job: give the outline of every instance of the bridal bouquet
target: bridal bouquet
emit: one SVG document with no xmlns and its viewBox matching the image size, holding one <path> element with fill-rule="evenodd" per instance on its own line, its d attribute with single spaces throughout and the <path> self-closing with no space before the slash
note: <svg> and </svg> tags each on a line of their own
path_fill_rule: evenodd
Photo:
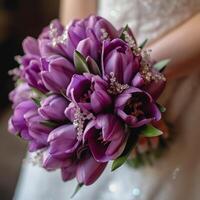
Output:
<svg viewBox="0 0 200 200">
<path fill-rule="evenodd" d="M 50 25 L 44 29 L 37 39 L 28 36 L 22 43 L 24 55 L 16 57 L 20 67 L 11 71 L 16 83 L 15 88 L 10 94 L 10 98 L 13 103 L 13 114 L 9 121 L 9 131 L 28 142 L 30 152 L 36 152 L 40 156 L 41 166 L 47 170 L 60 169 L 64 181 L 76 178 L 80 186 L 93 184 L 103 172 L 108 162 L 112 161 L 112 170 L 116 169 L 125 163 L 132 156 L 136 159 L 142 143 L 148 143 L 152 149 L 159 145 L 159 139 L 162 131 L 156 128 L 164 108 L 156 102 L 165 86 L 166 80 L 162 72 L 168 61 L 167 60 L 156 62 L 152 60 L 147 50 L 143 50 L 145 43 L 138 45 L 133 34 L 128 26 L 118 30 L 109 22 L 100 16 L 90 16 L 85 19 L 72 21 L 67 27 L 63 27 L 58 20 L 52 21 Z"/>
</svg>

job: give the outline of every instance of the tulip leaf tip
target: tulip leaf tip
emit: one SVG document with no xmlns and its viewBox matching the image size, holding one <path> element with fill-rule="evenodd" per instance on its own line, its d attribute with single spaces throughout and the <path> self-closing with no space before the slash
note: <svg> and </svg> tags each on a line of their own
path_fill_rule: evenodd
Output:
<svg viewBox="0 0 200 200">
<path fill-rule="evenodd" d="M 126 162 L 127 158 L 127 156 L 125 155 L 123 156 L 122 156 L 113 161 L 111 169 L 112 172 L 119 168 L 120 167 Z"/>
<path fill-rule="evenodd" d="M 129 135 L 129 136 L 127 140 L 127 143 L 123 152 L 118 158 L 114 160 L 112 164 L 111 171 L 113 171 L 117 169 L 123 165 L 125 162 L 126 164 L 126 162 L 128 158 L 131 153 L 131 152 L 135 146 L 138 140 L 138 135 L 133 133 L 132 133 L 130 134 Z"/>
<path fill-rule="evenodd" d="M 140 44 L 139 48 L 142 49 L 143 49 L 148 41 L 148 39 L 146 39 Z"/>
<path fill-rule="evenodd" d="M 166 66 L 168 65 L 171 60 L 169 59 L 165 59 L 160 61 L 156 63 L 155 63 L 153 67 L 159 71 L 163 71 Z"/>
<path fill-rule="evenodd" d="M 167 109 L 163 106 L 157 103 L 157 107 L 159 108 L 160 112 L 164 113 L 166 110 Z"/>
<path fill-rule="evenodd" d="M 88 72 L 88 73 L 90 72 L 87 64 L 86 60 L 82 54 L 76 50 L 75 49 L 74 56 L 74 61 L 75 67 L 77 71 L 78 72 L 82 74 L 83 73 Z"/>
<path fill-rule="evenodd" d="M 45 126 L 51 128 L 55 128 L 58 124 L 52 121 L 46 120 L 42 121 L 40 123 Z"/>
<path fill-rule="evenodd" d="M 82 183 L 78 183 L 73 193 L 70 198 L 72 199 L 79 191 L 82 187 L 84 184 Z"/>
<path fill-rule="evenodd" d="M 146 137 L 156 137 L 161 135 L 164 133 L 162 131 L 158 129 L 151 125 L 145 125 L 141 130 L 142 135 Z"/>
<path fill-rule="evenodd" d="M 36 98 L 32 98 L 32 99 L 37 106 L 40 107 L 41 106 L 40 101 L 40 99 Z"/>
</svg>

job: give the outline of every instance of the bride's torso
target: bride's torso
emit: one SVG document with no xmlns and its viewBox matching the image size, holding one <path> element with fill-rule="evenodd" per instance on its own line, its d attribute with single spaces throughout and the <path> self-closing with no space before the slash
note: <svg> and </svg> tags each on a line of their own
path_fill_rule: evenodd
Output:
<svg viewBox="0 0 200 200">
<path fill-rule="evenodd" d="M 139 40 L 141 41 L 147 38 L 150 39 L 155 39 L 168 31 L 184 21 L 199 11 L 200 7 L 200 0 L 100 0 L 98 6 L 98 14 L 106 18 L 112 22 L 115 26 L 120 27 L 127 24 L 131 27 L 134 32 Z"/>
</svg>

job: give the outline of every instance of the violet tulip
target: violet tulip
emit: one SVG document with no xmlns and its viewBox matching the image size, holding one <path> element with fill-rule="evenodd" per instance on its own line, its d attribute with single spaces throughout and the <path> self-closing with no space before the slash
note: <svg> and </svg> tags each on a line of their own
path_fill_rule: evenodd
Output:
<svg viewBox="0 0 200 200">
<path fill-rule="evenodd" d="M 45 92 L 47 91 L 44 85 L 41 80 L 40 70 L 41 70 L 40 51 L 39 52 L 38 42 L 37 40 L 31 37 L 27 37 L 23 42 L 23 48 L 25 55 L 21 57 L 19 61 L 21 65 L 21 74 L 23 79 L 25 79 L 30 86 L 34 87 L 43 92 Z"/>
<path fill-rule="evenodd" d="M 60 158 L 62 158 L 68 155 L 70 155 L 74 153 L 77 149 L 80 143 L 81 142 L 77 140 L 77 133 L 75 128 L 73 124 L 67 124 L 65 125 L 59 126 L 59 127 L 55 129 L 50 133 L 48 137 L 49 147 L 49 153 L 55 157 Z"/>
<path fill-rule="evenodd" d="M 105 74 L 110 75 L 112 72 L 116 78 L 118 82 L 125 84 L 130 84 L 135 75 L 138 71 L 140 67 L 140 56 L 135 56 L 132 51 L 132 50 L 128 45 L 127 43 L 120 39 L 115 39 L 113 40 L 105 43 L 103 51 L 104 51 L 103 56 L 103 66 L 105 73 Z"/>
<path fill-rule="evenodd" d="M 48 148 L 45 152 L 44 150 L 43 156 L 43 160 L 42 165 L 45 169 L 49 170 L 49 171 L 58 169 L 59 168 L 66 167 L 71 165 L 72 161 L 71 159 L 67 157 L 61 159 L 54 157 L 51 153 L 50 155 L 49 150 Z"/>
<path fill-rule="evenodd" d="M 148 92 L 153 98 L 155 101 L 160 96 L 164 89 L 166 84 L 166 79 L 163 74 L 162 74 L 155 69 L 153 68 L 149 68 L 148 72 L 148 75 L 140 72 L 138 72 L 132 81 L 132 85 L 141 89 Z"/>
<path fill-rule="evenodd" d="M 23 101 L 25 101 L 33 97 L 34 97 L 34 95 L 29 85 L 25 82 L 18 84 L 16 88 L 10 92 L 9 96 L 9 100 L 12 101 L 13 105 L 13 109 L 14 108 L 20 103 Z"/>
<path fill-rule="evenodd" d="M 39 113 L 44 119 L 49 120 L 58 121 L 62 121 L 66 120 L 65 113 L 64 115 L 64 110 L 65 110 L 69 103 L 64 97 L 57 95 L 52 95 L 44 99 L 39 103 L 41 103 L 41 107 L 38 110 Z"/>
<path fill-rule="evenodd" d="M 125 147 L 127 137 L 127 133 L 125 133 L 121 120 L 115 116 L 111 114 L 105 114 L 103 115 L 98 115 L 96 119 L 96 120 L 89 122 L 85 129 L 84 134 L 84 141 L 88 141 L 87 142 L 92 153 L 96 161 L 101 162 L 105 162 L 116 159 L 119 155 L 120 156 L 123 151 Z"/>
<path fill-rule="evenodd" d="M 18 134 L 25 140 L 29 142 L 29 151 L 35 151 L 46 146 L 47 144 L 47 136 L 51 129 L 41 124 L 42 120 L 39 116 L 37 112 L 37 107 L 33 101 L 31 100 L 27 100 L 18 104 L 15 109 L 14 112 L 13 116 L 10 118 L 9 123 L 9 131 L 14 134 Z"/>
<path fill-rule="evenodd" d="M 66 59 L 66 58 L 58 56 L 52 56 L 47 59 L 42 59 L 42 67 L 43 69 L 41 73 L 42 79 L 43 82 L 46 88 L 50 91 L 57 92 L 57 93 L 64 92 L 66 89 L 70 81 L 72 76 L 75 72 L 74 66 L 73 66 L 71 62 Z"/>
<path fill-rule="evenodd" d="M 152 121 L 154 120 L 156 121 L 160 120 L 161 116 L 161 114 L 156 104 L 150 95 L 146 92 L 134 87 L 131 87 L 118 96 L 115 103 L 115 109 L 118 116 L 122 118 L 125 122 L 126 123 L 132 127 L 139 127 L 143 125 L 148 124 Z"/>
<path fill-rule="evenodd" d="M 105 19 L 99 16 L 89 16 L 89 17 L 83 20 L 75 20 L 69 25 L 68 30 L 68 38 L 66 42 L 66 50 L 68 55 L 71 55 L 71 60 L 73 57 L 73 53 L 76 48 L 83 50 L 83 54 L 86 52 L 83 47 L 79 47 L 84 44 L 84 46 L 86 45 L 88 49 L 88 44 L 91 48 L 91 46 L 95 47 L 93 49 L 94 52 L 90 51 L 91 52 L 87 51 L 87 56 L 91 56 L 91 58 L 95 51 L 96 52 L 97 52 L 97 48 L 101 45 L 102 41 L 109 38 L 110 39 L 117 37 L 118 33 L 118 31 L 114 28 L 112 24 Z M 83 39 L 84 41 L 77 47 L 78 45 Z"/>
<path fill-rule="evenodd" d="M 90 185 L 94 183 L 97 180 L 104 170 L 107 164 L 106 162 L 102 163 L 98 162 L 89 154 L 87 154 L 84 159 L 83 157 L 78 164 L 76 175 L 76 177 L 79 183 L 81 183 L 85 185 Z"/>
<path fill-rule="evenodd" d="M 10 119 L 9 126 L 9 131 L 14 134 L 19 134 L 23 139 L 27 140 L 31 138 L 28 132 L 28 129 L 24 116 L 27 112 L 37 109 L 37 107 L 33 101 L 31 100 L 27 100 L 20 103 L 15 107 L 13 115 Z"/>
<path fill-rule="evenodd" d="M 44 28 L 38 39 L 39 49 L 40 49 L 41 57 L 45 57 L 45 58 L 53 55 L 57 55 L 65 57 L 69 57 L 66 51 L 66 45 L 64 44 L 65 40 L 63 37 L 65 31 L 63 25 L 58 21 L 60 20 L 53 20 L 50 24 L 50 25 Z"/>
<path fill-rule="evenodd" d="M 24 113 L 24 118 L 26 122 L 28 128 L 29 134 L 32 138 L 32 140 L 37 144 L 41 146 L 39 147 L 44 147 L 48 146 L 48 144 L 47 139 L 49 134 L 53 128 L 48 126 L 42 122 L 46 121 L 39 115 L 37 110 L 33 110 L 31 111 L 30 111 L 25 114 Z M 36 149 L 31 149 L 34 150 Z"/>
<path fill-rule="evenodd" d="M 63 181 L 67 181 L 72 179 L 76 177 L 77 170 L 77 166 L 78 167 L 76 162 L 73 163 L 72 161 L 72 164 L 68 166 L 62 167 L 61 169 L 61 173 Z"/>
<path fill-rule="evenodd" d="M 86 73 L 82 75 L 76 75 L 78 74 L 73 75 L 72 79 L 67 89 L 67 96 L 68 96 L 70 100 L 75 101 L 81 107 L 85 109 L 95 111 L 93 112 L 97 113 L 105 109 L 110 105 L 111 105 L 111 98 L 109 94 L 107 92 L 108 85 L 106 81 L 101 78 L 100 76 L 96 76 Z"/>
</svg>

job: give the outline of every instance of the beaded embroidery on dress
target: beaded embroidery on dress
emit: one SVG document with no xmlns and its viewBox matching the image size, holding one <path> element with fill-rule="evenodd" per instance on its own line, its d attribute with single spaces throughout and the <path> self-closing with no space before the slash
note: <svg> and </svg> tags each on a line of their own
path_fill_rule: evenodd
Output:
<svg viewBox="0 0 200 200">
<path fill-rule="evenodd" d="M 197 73 L 187 78 L 183 78 L 171 83 L 164 94 L 163 101 L 167 107 L 167 118 L 176 125 L 175 131 L 181 132 L 176 141 L 169 150 L 166 155 L 156 162 L 153 166 L 149 166 L 136 170 L 127 166 L 123 166 L 114 172 L 110 172 L 111 166 L 108 166 L 102 177 L 92 186 L 83 188 L 74 198 L 74 200 L 170 200 L 199 200 L 200 174 L 200 161 L 196 155 L 200 150 L 199 146 L 200 136 L 199 132 L 200 128 L 200 109 L 199 105 L 200 99 L 200 75 Z M 200 0 L 100 0 L 98 14 L 106 18 L 119 27 L 123 25 L 129 24 L 140 41 L 147 39 L 156 39 L 172 29 L 182 23 L 200 10 Z M 23 166 L 16 194 L 14 200 L 66 200 L 70 199 L 71 192 L 76 187 L 76 181 L 63 183 L 60 177 L 59 171 L 49 173 L 42 169 L 25 162 Z"/>
</svg>

